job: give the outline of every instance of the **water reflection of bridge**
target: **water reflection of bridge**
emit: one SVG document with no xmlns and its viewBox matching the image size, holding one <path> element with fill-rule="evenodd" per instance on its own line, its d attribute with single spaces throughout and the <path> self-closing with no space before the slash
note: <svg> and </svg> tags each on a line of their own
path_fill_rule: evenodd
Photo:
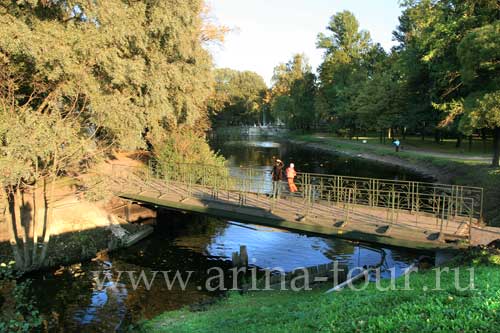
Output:
<svg viewBox="0 0 500 333">
<path fill-rule="evenodd" d="M 471 230 L 482 220 L 482 208 L 483 192 L 482 188 L 408 181 L 400 181 L 304 173 L 299 173 L 295 181 L 300 191 L 294 194 L 288 193 L 285 182 L 273 188 L 270 174 L 266 171 L 247 168 L 232 169 L 203 165 L 177 164 L 161 168 L 123 166 L 113 164 L 115 190 L 121 198 L 144 204 L 184 211 L 207 214 L 223 218 L 363 241 L 406 247 L 428 249 L 465 247 L 471 244 Z"/>
</svg>

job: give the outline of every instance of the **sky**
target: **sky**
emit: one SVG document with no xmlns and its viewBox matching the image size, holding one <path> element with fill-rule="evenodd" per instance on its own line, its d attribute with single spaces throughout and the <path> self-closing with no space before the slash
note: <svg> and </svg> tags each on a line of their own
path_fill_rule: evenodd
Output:
<svg viewBox="0 0 500 333">
<path fill-rule="evenodd" d="M 227 26 L 233 29 L 228 35 L 223 45 L 210 48 L 213 55 L 216 67 L 226 67 L 238 70 L 251 70 L 261 75 L 269 86 L 274 67 L 280 63 L 286 62 L 296 53 L 304 53 L 308 58 L 312 68 L 316 69 L 321 62 L 323 51 L 316 49 L 316 37 L 319 32 L 326 32 L 326 27 L 332 15 L 340 11 L 347 10 L 352 11 L 360 23 L 361 28 L 369 31 L 374 42 L 378 42 L 388 51 L 393 45 L 392 32 L 398 24 L 398 16 L 402 13 L 397 0 L 208 0 L 212 8 L 212 14 L 220 24 Z"/>
</svg>

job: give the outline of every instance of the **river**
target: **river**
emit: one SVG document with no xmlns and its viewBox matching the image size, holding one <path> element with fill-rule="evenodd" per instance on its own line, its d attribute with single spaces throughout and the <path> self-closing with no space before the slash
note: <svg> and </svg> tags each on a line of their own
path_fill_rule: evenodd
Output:
<svg viewBox="0 0 500 333">
<path fill-rule="evenodd" d="M 226 270 L 231 267 L 230 256 L 244 244 L 247 248 L 251 265 L 260 268 L 281 268 L 288 272 L 298 267 L 322 264 L 337 260 L 351 267 L 375 264 L 380 261 L 380 248 L 387 252 L 385 267 L 395 267 L 398 274 L 420 254 L 407 250 L 375 246 L 371 249 L 345 240 L 318 237 L 253 225 L 188 214 L 171 213 L 156 221 L 155 231 L 151 236 L 132 247 L 114 252 L 101 261 L 90 261 L 62 269 L 49 270 L 32 274 L 32 292 L 36 299 L 38 308 L 45 314 L 53 318 L 53 325 L 63 332 L 111 332 L 125 329 L 129 324 L 186 306 L 198 307 L 202 304 L 211 302 L 223 294 L 219 291 L 209 291 L 205 286 L 211 276 L 210 269 L 216 267 Z M 211 140 L 211 146 L 226 158 L 235 171 L 242 166 L 270 170 L 273 156 L 279 158 L 287 163 L 294 162 L 298 171 L 409 180 L 429 180 L 420 175 L 404 169 L 345 156 L 305 149 L 299 145 L 268 138 L 243 139 L 217 138 Z M 182 272 L 184 278 L 191 272 L 189 282 L 184 289 L 179 284 L 170 289 L 159 276 L 149 289 L 143 282 L 134 288 L 134 279 L 142 270 L 150 279 L 156 271 Z M 119 272 L 127 272 L 119 279 Z M 231 279 L 227 278 L 226 284 L 230 285 Z M 99 272 L 98 280 L 93 272 Z M 102 281 L 106 275 L 110 279 Z"/>
</svg>

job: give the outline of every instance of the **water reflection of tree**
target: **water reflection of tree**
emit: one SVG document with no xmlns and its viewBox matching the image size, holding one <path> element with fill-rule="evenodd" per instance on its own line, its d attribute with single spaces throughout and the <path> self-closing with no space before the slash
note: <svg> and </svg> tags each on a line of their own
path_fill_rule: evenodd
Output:
<svg viewBox="0 0 500 333">
<path fill-rule="evenodd" d="M 211 240 L 221 234 L 227 226 L 224 220 L 212 217 L 202 215 L 178 213 L 179 212 L 169 212 L 161 216 L 157 223 L 158 227 L 164 229 L 167 227 L 167 231 L 171 237 L 175 237 L 175 245 L 195 250 L 200 249 L 205 249 L 213 241 Z M 168 226 L 164 225 L 167 220 Z"/>
<path fill-rule="evenodd" d="M 68 329 L 65 326 L 73 322 L 73 317 L 75 308 L 89 303 L 91 298 L 92 282 L 91 278 L 86 274 L 76 279 L 70 270 L 65 270 L 60 274 L 55 275 L 55 270 L 38 273 L 27 277 L 33 280 L 30 293 L 36 298 L 37 306 L 49 321 L 49 326 L 53 329 L 57 327 L 62 330 Z"/>
<path fill-rule="evenodd" d="M 282 147 L 281 143 L 278 147 L 268 147 L 264 146 L 250 145 L 251 139 L 247 141 L 240 141 L 241 137 L 236 141 L 232 141 L 227 138 L 220 138 L 212 140 L 211 144 L 212 148 L 216 150 L 220 150 L 223 156 L 225 156 L 229 161 L 231 166 L 272 166 L 272 157 L 274 156 L 280 158 L 286 154 L 286 147 Z"/>
<path fill-rule="evenodd" d="M 354 253 L 356 245 L 354 243 L 338 239 L 325 238 L 324 241 L 327 246 L 328 246 L 328 250 L 324 254 L 325 256 L 333 261 L 342 261 L 340 262 L 346 261 L 347 258 Z"/>
<path fill-rule="evenodd" d="M 425 176 L 414 173 L 405 169 L 376 162 L 369 161 L 358 158 L 338 154 L 328 153 L 322 150 L 318 150 L 285 141 L 280 141 L 279 148 L 270 147 L 265 147 L 261 144 L 275 139 L 259 138 L 249 138 L 243 141 L 241 137 L 233 138 L 224 136 L 222 137 L 213 137 L 210 143 L 213 149 L 220 152 L 229 162 L 230 166 L 272 166 L 272 156 L 280 158 L 287 163 L 294 162 L 298 171 L 305 172 L 346 175 L 348 176 L 371 177 L 393 179 L 423 181 L 430 181 Z M 252 142 L 260 144 L 251 144 Z"/>
</svg>

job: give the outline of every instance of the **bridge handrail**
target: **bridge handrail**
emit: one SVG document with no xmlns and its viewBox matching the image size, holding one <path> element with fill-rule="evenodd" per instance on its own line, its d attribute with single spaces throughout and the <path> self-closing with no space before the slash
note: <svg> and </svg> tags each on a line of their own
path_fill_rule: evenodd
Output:
<svg viewBox="0 0 500 333">
<path fill-rule="evenodd" d="M 315 173 L 303 172 L 297 172 L 297 176 L 305 175 L 324 178 L 336 178 L 375 181 L 398 184 L 414 184 L 425 185 L 431 187 L 443 187 L 447 188 L 458 187 L 471 190 L 476 190 L 479 192 L 483 192 L 484 189 L 481 187 L 452 184 L 437 183 L 417 181 L 399 180 L 388 179 L 372 177 L 350 176 L 330 174 Z M 252 172 L 259 173 L 268 174 L 270 171 L 253 167 L 231 167 L 206 164 L 178 163 L 175 163 L 176 165 L 191 166 L 206 168 L 215 168 L 219 169 L 223 168 L 243 170 L 247 170 Z"/>
<path fill-rule="evenodd" d="M 427 212 L 433 214 L 437 212 L 443 213 L 440 205 L 446 208 L 450 215 L 478 218 L 479 216 L 476 210 L 475 198 L 462 195 L 463 196 L 450 195 L 446 193 L 433 193 L 397 191 L 394 187 L 390 189 L 341 186 L 327 186 L 298 182 L 299 193 L 303 199 L 313 201 L 317 199 L 340 202 L 345 201 L 347 193 L 351 190 L 349 201 L 353 204 L 360 204 L 371 207 L 389 208 L 392 204 L 392 209 L 405 210 L 412 212 Z M 184 168 L 177 174 L 170 176 L 159 177 L 159 179 L 166 178 L 170 181 L 178 181 L 182 183 L 191 183 L 191 185 L 200 185 L 210 188 L 257 193 L 270 193 L 270 179 L 266 179 L 261 175 L 270 173 L 265 170 L 246 168 L 241 169 L 251 171 L 238 177 L 232 176 L 228 169 L 216 166 L 198 165 L 186 163 L 185 164 L 176 164 L 190 167 Z M 211 182 L 204 178 L 207 174 L 207 168 L 215 168 L 224 172 L 217 172 L 217 178 Z M 142 170 L 147 172 L 147 178 L 156 173 L 145 166 Z M 202 170 L 196 179 L 192 175 L 193 167 L 198 171 Z M 393 202 L 383 202 L 389 200 Z"/>
<path fill-rule="evenodd" d="M 142 168 L 140 173 L 135 172 L 121 174 L 127 176 L 127 181 L 121 184 L 119 192 L 123 194 L 136 194 L 150 196 L 152 191 L 154 197 L 161 198 L 170 192 L 182 198 L 191 197 L 203 200 L 213 200 L 241 206 L 254 207 L 253 200 L 259 199 L 257 193 L 248 190 L 245 186 L 238 188 L 236 183 L 231 184 L 234 188 L 225 188 L 226 182 L 209 185 L 197 183 L 188 184 L 182 181 L 157 178 L 143 179 L 149 174 L 149 170 Z M 405 222 L 401 226 L 407 228 L 416 228 L 439 231 L 439 235 L 453 234 L 460 235 L 470 242 L 474 202 L 474 198 L 464 198 L 458 205 L 447 195 L 434 196 L 429 194 L 424 194 L 419 199 L 419 204 L 416 211 L 411 214 L 415 224 L 408 224 L 408 216 L 404 217 Z M 363 219 L 369 224 L 378 225 L 387 223 L 397 225 L 402 217 L 398 204 L 394 199 L 399 196 L 397 192 L 385 191 L 386 195 L 383 206 L 378 206 L 379 212 L 362 210 L 365 206 L 354 200 L 356 191 L 352 188 L 345 188 L 341 190 L 344 200 L 338 203 L 322 200 L 313 194 L 320 186 L 312 185 L 307 185 L 303 193 L 285 195 L 292 198 L 302 199 L 298 213 L 307 216 L 310 211 L 322 206 L 326 208 L 331 205 L 341 212 L 340 218 L 346 223 L 352 218 Z M 292 206 L 276 204 L 283 199 L 280 195 L 281 190 L 277 190 L 266 201 L 269 206 L 270 211 L 289 211 Z M 461 216 L 457 221 L 460 228 L 448 230 L 448 221 L 454 220 L 457 216 Z M 260 179 L 259 189 L 263 189 L 260 185 L 270 183 Z M 247 183 L 248 179 L 240 179 L 241 183 Z M 287 183 L 281 182 L 284 187 Z"/>
<path fill-rule="evenodd" d="M 418 213 L 444 214 L 447 216 L 455 216 L 472 217 L 471 213 L 474 206 L 474 198 L 463 198 L 460 207 L 455 207 L 457 203 L 449 196 L 445 195 L 421 194 L 418 200 L 418 204 L 415 208 Z M 315 185 L 308 185 L 309 196 L 306 191 L 290 196 L 301 198 L 307 201 L 316 202 L 324 201 L 328 203 L 336 202 L 335 198 L 344 197 L 338 203 L 348 203 L 354 206 L 358 205 L 362 202 L 356 196 L 357 191 L 362 191 L 362 189 L 343 188 L 337 191 L 337 197 L 333 196 L 325 199 L 321 195 L 317 195 L 319 186 Z M 233 183 L 233 187 L 226 188 L 223 181 L 219 186 L 213 185 L 209 186 L 202 184 L 195 183 L 190 185 L 191 188 L 197 187 L 204 188 L 208 188 L 215 191 L 229 191 L 235 193 L 250 193 L 255 194 L 260 192 L 263 187 L 257 186 L 252 186 L 254 190 L 250 191 L 244 188 L 238 188 L 237 185 L 243 184 Z M 390 201 L 399 196 L 398 192 L 386 190 L 382 190 L 378 202 L 381 204 L 376 206 L 370 205 L 360 205 L 364 206 L 384 208 L 391 208 L 401 210 L 401 207 L 396 200 Z M 186 184 L 185 182 L 176 180 L 166 180 L 170 184 Z M 286 182 L 281 182 L 282 187 L 286 186 Z M 157 178 L 160 182 L 166 179 Z M 260 182 L 265 184 L 265 181 Z"/>
<path fill-rule="evenodd" d="M 325 184 L 330 181 L 354 182 L 355 186 L 363 184 L 358 182 L 364 182 L 365 186 L 380 188 L 387 186 L 402 187 L 400 188 L 408 187 L 404 191 L 408 192 L 408 195 L 412 197 L 426 192 L 438 194 L 444 192 L 453 198 L 459 199 L 470 197 L 474 198 L 474 217 L 482 221 L 483 215 L 483 206 L 484 190 L 480 187 L 435 183 L 414 181 L 398 180 L 352 176 L 332 175 L 317 173 L 310 173 L 298 172 L 296 182 L 297 186 L 314 183 L 311 180 Z M 260 169 L 248 167 L 234 167 L 230 170 L 236 170 L 243 171 L 243 174 L 238 176 L 244 178 L 258 179 L 270 174 L 269 170 Z M 211 165 L 200 165 L 188 163 L 176 163 L 176 165 L 189 167 L 190 168 L 194 167 L 206 170 L 207 168 L 220 170 L 222 168 L 226 169 L 226 167 Z M 329 185 L 336 187 L 336 185 Z"/>
</svg>

